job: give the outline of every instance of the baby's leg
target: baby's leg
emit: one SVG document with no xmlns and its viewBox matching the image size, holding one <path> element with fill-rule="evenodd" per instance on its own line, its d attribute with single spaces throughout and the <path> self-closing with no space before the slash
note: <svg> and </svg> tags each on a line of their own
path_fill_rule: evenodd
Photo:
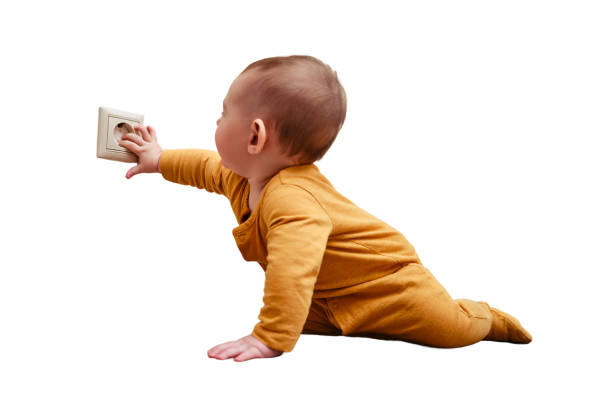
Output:
<svg viewBox="0 0 612 408">
<path fill-rule="evenodd" d="M 333 335 L 341 335 L 342 331 L 339 327 L 338 323 L 330 312 L 326 299 L 314 299 L 313 297 L 309 312 L 304 326 L 302 332 L 304 334 Z"/>
<path fill-rule="evenodd" d="M 434 347 L 460 347 L 469 345 L 485 339 L 491 331 L 493 322 L 499 323 L 497 316 L 486 303 L 463 299 L 454 300 L 435 278 L 428 269 L 419 264 L 412 264 L 397 272 L 374 281 L 371 286 L 356 294 L 340 297 L 332 310 L 343 329 L 343 334 L 349 336 L 396 339 Z M 500 331 L 500 339 L 505 334 Z"/>
</svg>

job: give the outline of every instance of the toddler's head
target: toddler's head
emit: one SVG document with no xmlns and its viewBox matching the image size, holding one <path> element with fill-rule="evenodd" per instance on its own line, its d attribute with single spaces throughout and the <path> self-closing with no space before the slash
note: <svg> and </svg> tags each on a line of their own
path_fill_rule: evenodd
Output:
<svg viewBox="0 0 612 408">
<path fill-rule="evenodd" d="M 329 66 L 315 57 L 303 55 L 266 58 L 252 63 L 245 68 L 232 84 L 225 98 L 222 116 L 217 120 L 216 145 L 225 166 L 243 175 L 250 173 L 256 168 L 266 167 L 271 170 L 275 167 L 280 169 L 292 165 L 309 164 L 321 159 L 333 143 L 345 120 L 347 103 L 345 91 L 336 74 Z"/>
</svg>

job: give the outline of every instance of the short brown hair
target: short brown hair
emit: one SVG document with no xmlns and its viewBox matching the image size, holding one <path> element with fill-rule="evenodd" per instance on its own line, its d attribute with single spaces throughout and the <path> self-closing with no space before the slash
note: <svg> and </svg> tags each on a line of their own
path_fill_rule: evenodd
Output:
<svg viewBox="0 0 612 408">
<path fill-rule="evenodd" d="M 258 76 L 250 83 L 248 97 L 258 111 L 263 110 L 267 125 L 277 132 L 281 149 L 290 157 L 297 156 L 299 164 L 311 163 L 321 159 L 333 143 L 345 120 L 347 103 L 346 93 L 335 71 L 328 65 L 314 57 L 306 55 L 293 55 L 261 59 L 250 64 L 240 74 L 257 69 Z"/>
</svg>

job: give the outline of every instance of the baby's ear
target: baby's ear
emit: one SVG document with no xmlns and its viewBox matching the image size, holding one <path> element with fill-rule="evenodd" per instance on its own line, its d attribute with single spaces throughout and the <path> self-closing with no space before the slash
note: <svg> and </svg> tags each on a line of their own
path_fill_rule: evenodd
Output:
<svg viewBox="0 0 612 408">
<path fill-rule="evenodd" d="M 258 134 L 262 132 L 266 133 L 266 128 L 264 123 L 262 119 L 258 118 L 252 122 L 252 130 L 253 132 Z"/>
<path fill-rule="evenodd" d="M 251 128 L 252 132 L 249 138 L 249 147 L 253 146 L 257 146 L 259 150 L 263 149 L 263 145 L 267 142 L 267 134 L 264 122 L 260 119 L 255 119 L 252 124 Z"/>
</svg>

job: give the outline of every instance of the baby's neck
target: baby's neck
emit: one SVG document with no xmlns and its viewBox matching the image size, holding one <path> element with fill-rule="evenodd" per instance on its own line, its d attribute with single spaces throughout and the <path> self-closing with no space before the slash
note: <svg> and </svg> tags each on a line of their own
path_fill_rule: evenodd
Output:
<svg viewBox="0 0 612 408">
<path fill-rule="evenodd" d="M 268 182 L 283 169 L 294 165 L 296 164 L 287 159 L 283 159 L 273 164 L 273 163 L 268 162 L 269 166 L 265 170 L 261 168 L 259 173 L 247 178 L 249 185 L 249 208 L 254 211 L 259 201 Z"/>
</svg>

